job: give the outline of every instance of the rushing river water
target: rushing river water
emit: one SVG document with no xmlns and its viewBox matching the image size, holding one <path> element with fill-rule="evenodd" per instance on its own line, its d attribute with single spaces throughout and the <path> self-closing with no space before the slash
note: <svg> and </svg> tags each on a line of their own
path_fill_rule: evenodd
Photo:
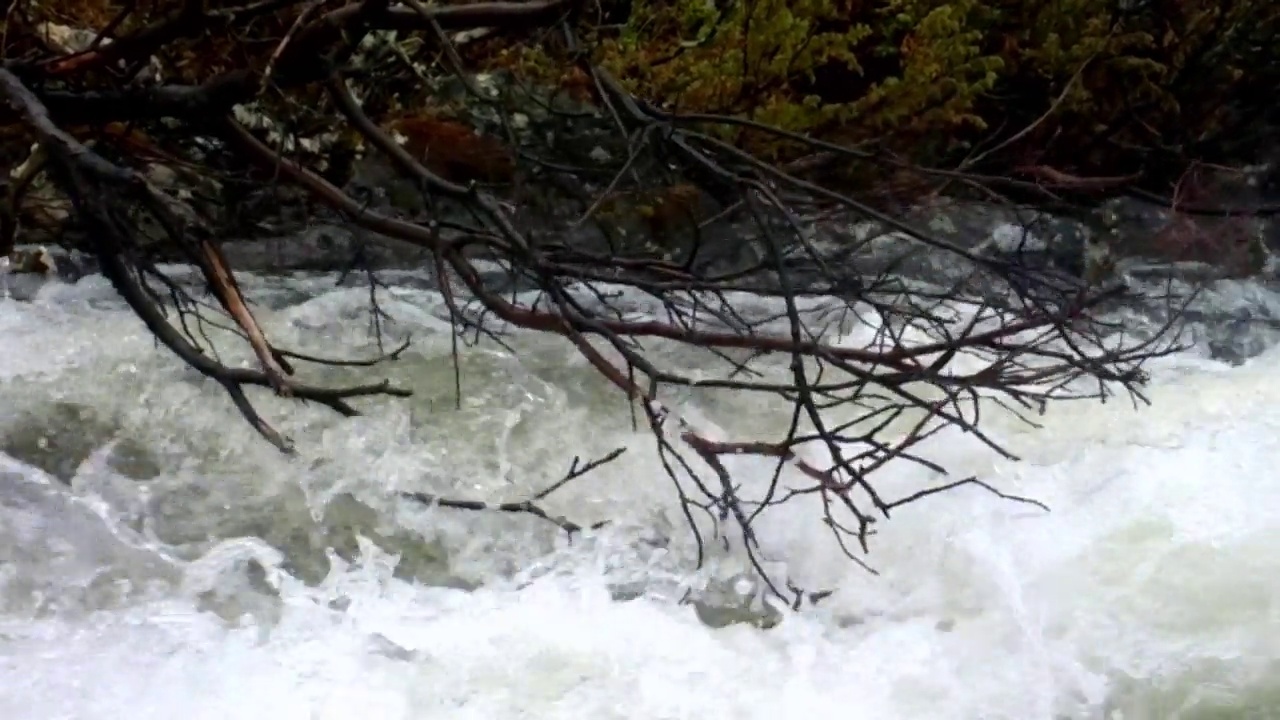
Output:
<svg viewBox="0 0 1280 720">
<path fill-rule="evenodd" d="M 434 294 L 402 287 L 387 304 L 416 347 L 402 361 L 373 369 L 418 390 L 412 400 L 365 402 L 366 416 L 345 421 L 324 410 L 258 396 L 267 415 L 299 444 L 297 458 L 283 458 L 245 426 L 221 392 L 160 351 L 99 277 L 45 289 L 35 303 L 0 302 L 0 717 L 7 720 L 340 719 L 867 719 L 1280 718 L 1280 385 L 1274 350 L 1233 368 L 1193 352 L 1153 364 L 1152 408 L 1081 402 L 1052 408 L 1039 431 L 994 413 L 984 425 L 1024 459 L 1009 463 L 962 435 L 939 436 L 929 457 L 1050 505 L 1048 514 L 976 491 L 956 491 L 900 510 L 874 540 L 875 577 L 842 558 L 808 507 L 785 508 L 767 523 L 764 540 L 795 577 L 836 587 L 836 595 L 769 628 L 719 622 L 679 599 L 689 587 L 737 588 L 742 558 L 721 554 L 699 575 L 650 436 L 632 431 L 629 411 L 565 343 L 554 338 L 517 337 L 515 357 L 493 345 L 463 354 L 463 406 L 455 408 L 448 334 Z M 362 289 L 333 289 L 331 279 L 248 279 L 254 295 L 270 299 L 265 322 L 276 339 L 333 354 L 370 354 Z M 626 446 L 623 458 L 551 496 L 549 508 L 583 523 L 609 518 L 611 528 L 571 543 L 534 518 L 424 508 L 395 498 L 395 490 L 420 490 L 464 498 L 520 498 L 562 475 L 573 455 L 594 456 Z M 788 420 L 757 401 L 689 396 L 683 407 L 736 434 L 766 436 Z M 888 487 L 919 479 L 905 466 L 881 473 Z M 771 464 L 737 464 L 739 474 L 767 477 Z"/>
</svg>

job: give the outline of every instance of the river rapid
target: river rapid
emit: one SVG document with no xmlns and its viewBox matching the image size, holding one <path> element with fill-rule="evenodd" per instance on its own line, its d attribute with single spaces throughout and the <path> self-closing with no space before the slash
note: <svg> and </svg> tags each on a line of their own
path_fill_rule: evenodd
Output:
<svg viewBox="0 0 1280 720">
<path fill-rule="evenodd" d="M 359 402 L 366 415 L 343 420 L 327 410 L 254 395 L 268 418 L 297 442 L 297 458 L 283 457 L 246 427 L 222 392 L 160 350 L 100 277 L 47 287 L 31 303 L 0 300 L 0 718 L 8 720 L 628 719 L 633 720 L 1163 719 L 1280 717 L 1280 350 L 1271 349 L 1232 367 L 1197 349 L 1152 364 L 1151 407 L 1083 402 L 1054 406 L 1036 429 L 996 412 L 983 425 L 1022 459 L 1005 461 L 967 436 L 941 434 L 926 451 L 958 476 L 977 474 L 1007 492 L 1032 496 L 1053 508 L 1047 513 L 966 488 L 901 509 L 871 544 L 875 577 L 843 558 L 808 505 L 784 506 L 761 527 L 768 552 L 795 579 L 837 592 L 814 608 L 769 610 L 773 627 L 719 621 L 704 607 L 678 602 L 687 591 L 758 606 L 735 551 L 714 553 L 701 573 L 649 433 L 633 431 L 628 409 L 563 340 L 516 336 L 514 355 L 493 344 L 463 351 L 461 408 L 455 406 L 449 335 L 437 294 L 402 284 L 385 298 L 396 334 L 412 333 L 416 345 L 401 361 L 362 372 L 391 378 L 418 391 L 410 400 Z M 280 343 L 330 355 L 372 354 L 362 288 L 336 288 L 329 276 L 245 279 L 247 289 L 266 304 L 263 323 Z M 547 507 L 580 523 L 609 519 L 611 526 L 573 542 L 535 518 L 428 508 L 397 498 L 395 490 L 425 491 L 465 499 L 520 499 L 562 475 L 574 454 L 585 459 L 626 446 L 623 457 L 551 496 Z M 733 436 L 767 437 L 786 427 L 787 413 L 754 399 L 691 394 L 674 399 L 683 411 Z M 1238 285 L 1224 301 L 1275 307 L 1278 299 L 1256 286 Z M 924 471 L 904 466 L 881 471 L 884 488 L 912 488 Z M 745 458 L 733 465 L 743 482 L 762 482 L 773 465 Z"/>
</svg>

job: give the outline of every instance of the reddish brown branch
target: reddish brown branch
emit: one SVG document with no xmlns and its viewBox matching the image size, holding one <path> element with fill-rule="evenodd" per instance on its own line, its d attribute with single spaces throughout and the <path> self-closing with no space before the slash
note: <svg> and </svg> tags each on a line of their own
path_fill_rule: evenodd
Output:
<svg viewBox="0 0 1280 720">
<path fill-rule="evenodd" d="M 200 244 L 204 261 L 202 265 L 206 270 L 206 277 L 216 297 L 244 333 L 273 389 L 283 398 L 292 395 L 286 371 L 277 360 L 277 356 L 247 305 L 222 252 L 212 240 L 204 239 Z"/>
<path fill-rule="evenodd" d="M 1142 173 L 1133 173 L 1125 176 L 1103 177 L 1080 177 L 1043 165 L 1029 165 L 1016 168 L 1015 172 L 1032 177 L 1045 186 L 1054 188 L 1087 191 L 1097 191 L 1122 188 L 1130 186 L 1142 177 Z"/>
<path fill-rule="evenodd" d="M 873 483 L 872 474 L 897 459 L 943 474 L 945 468 L 918 455 L 921 443 L 948 426 L 970 434 L 997 452 L 1009 454 L 978 427 L 978 410 L 994 398 L 1018 412 L 1060 397 L 1106 397 L 1112 383 L 1128 390 L 1143 380 L 1138 364 L 1167 349 L 1157 343 L 1115 350 L 1104 342 L 1108 329 L 1091 314 L 1104 295 L 1090 287 L 930 233 L 818 179 L 798 177 L 806 166 L 769 163 L 707 130 L 713 124 L 765 129 L 826 158 L 856 157 L 894 165 L 895 160 L 863 148 L 845 148 L 739 119 L 670 114 L 631 94 L 577 43 L 569 20 L 577 0 L 449 5 L 352 0 L 340 6 L 270 0 L 220 11 L 191 2 L 169 20 L 79 55 L 11 66 L 20 71 L 0 77 L 0 87 L 51 153 L 59 185 L 72 195 L 107 277 L 156 337 L 186 363 L 221 384 L 244 417 L 263 435 L 286 450 L 289 445 L 250 405 L 243 386 L 267 387 L 354 413 L 342 398 L 373 392 L 397 393 L 384 385 L 343 390 L 314 389 L 292 381 L 284 352 L 270 346 L 217 243 L 189 234 L 163 194 L 74 140 L 54 120 L 123 117 L 146 120 L 175 117 L 169 137 L 200 135 L 207 169 L 242 171 L 246 160 L 265 176 L 296 186 L 378 242 L 402 241 L 426 250 L 454 329 L 454 351 L 464 330 L 499 341 L 514 328 L 563 336 L 597 373 L 643 411 L 698 543 L 695 509 L 721 523 L 733 518 L 756 569 L 779 595 L 755 555 L 761 544 L 751 524 L 768 508 L 804 494 L 821 500 L 821 518 L 842 548 L 866 551 L 871 524 L 901 504 L 970 482 L 961 480 L 887 501 Z M 516 31 L 561 20 L 572 58 L 593 83 L 602 112 L 616 121 L 626 160 L 598 169 L 612 195 L 652 185 L 689 188 L 718 205 L 710 213 L 762 250 L 750 269 L 714 275 L 695 266 L 699 235 L 660 258 L 579 246 L 569 232 L 588 229 L 587 221 L 551 224 L 544 233 L 494 191 L 430 170 L 418 147 L 396 143 L 378 93 L 355 99 L 343 74 L 368 87 L 384 70 L 348 62 L 370 29 L 427 30 L 427 40 L 460 76 L 467 71 L 448 31 L 483 26 Z M 316 124 L 387 158 L 402 177 L 426 194 L 420 206 L 440 215 L 413 222 L 375 210 L 340 189 L 347 176 L 329 166 L 324 178 L 302 157 L 285 157 L 230 117 L 230 109 L 270 83 L 273 131 Z M 192 37 L 197 16 L 217 33 L 240 27 L 251 15 L 288 10 L 252 65 L 195 87 L 115 88 L 100 82 L 96 94 L 64 89 L 97 77 L 86 71 L 115 58 L 145 58 L 159 37 Z M 151 282 L 164 274 L 141 258 L 136 211 L 158 221 L 170 241 L 201 269 L 231 328 L 253 350 L 258 369 L 228 369 L 208 357 L 194 332 L 167 321 Z M 812 239 L 812 211 L 832 208 L 907 234 L 954 268 L 973 270 L 965 280 L 935 291 L 905 285 L 894 266 L 878 275 L 860 266 L 861 239 L 832 255 Z M 684 419 L 664 393 L 671 388 L 770 394 L 792 405 L 791 424 L 778 440 L 721 440 Z M 1134 178 L 1076 178 L 1046 166 L 1029 166 L 1026 179 L 993 179 L 957 171 L 910 170 L 984 187 L 998 185 L 1112 192 Z M 728 295 L 735 279 L 766 283 L 784 308 L 765 318 L 750 315 Z M 528 501 L 502 504 L 410 496 L 447 507 L 533 514 L 574 532 L 579 526 L 551 516 L 536 503 L 563 481 Z M 729 471 L 734 454 L 771 459 L 775 474 L 760 498 Z M 697 379 L 646 344 L 704 350 L 724 375 Z M 16 79 L 40 74 L 62 73 L 60 89 L 32 93 Z M 827 293 L 836 321 L 800 309 L 800 296 Z M 837 343 L 831 327 L 877 328 L 870 343 Z M 526 178 L 589 174 L 548 160 Z M 602 285 L 622 285 L 652 305 L 638 312 Z M 830 453 L 830 466 L 801 458 L 800 446 L 816 441 Z M 463 209 L 475 226 L 450 221 L 438 208 Z M 799 261 L 820 279 L 810 286 L 793 272 Z M 604 199 L 582 191 L 580 208 L 599 209 Z M 370 309 L 379 318 L 374 271 L 369 269 Z M 499 280 L 476 259 L 492 260 L 506 272 Z M 787 365 L 760 371 L 754 364 L 763 356 Z M 513 197 L 532 206 L 542 198 L 531 193 Z M 956 318 L 957 305 L 973 312 L 971 321 Z M 831 411 L 850 410 L 854 418 L 834 418 Z M 538 299 L 511 291 L 533 287 Z M 487 95 L 476 100 L 503 112 Z M 224 141 L 203 143 L 211 131 Z M 961 357 L 977 369 L 959 370 Z M 121 147 L 134 160 L 141 150 Z"/>
</svg>

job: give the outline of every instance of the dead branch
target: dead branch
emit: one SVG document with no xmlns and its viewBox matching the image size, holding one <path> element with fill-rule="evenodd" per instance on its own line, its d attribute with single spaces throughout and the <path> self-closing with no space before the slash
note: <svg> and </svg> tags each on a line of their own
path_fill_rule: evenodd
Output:
<svg viewBox="0 0 1280 720">
<path fill-rule="evenodd" d="M 236 407 L 256 430 L 283 451 L 292 452 L 292 443 L 272 428 L 253 407 L 242 389 L 248 385 L 277 387 L 283 383 L 271 373 L 280 371 L 251 315 L 246 310 L 238 320 L 258 352 L 267 348 L 265 370 L 255 371 L 227 367 L 209 358 L 203 349 L 189 342 L 165 319 L 162 310 L 143 287 L 138 267 L 130 265 L 132 239 L 121 209 L 111 199 L 140 203 L 156 214 L 176 242 L 185 242 L 185 233 L 168 210 L 164 199 L 135 173 L 110 163 L 55 126 L 37 97 L 13 73 L 0 68 L 0 89 L 6 100 L 19 110 L 43 146 L 62 186 L 93 233 L 96 254 L 104 273 L 152 333 L 188 365 L 224 386 Z M 385 383 L 334 389 L 298 384 L 289 386 L 294 397 L 322 403 L 347 416 L 358 414 L 346 401 L 351 398 L 379 394 L 404 396 L 409 393 Z M 234 280 L 223 263 L 211 264 L 217 253 L 201 255 L 200 267 L 223 288 L 214 290 L 229 307 L 244 307 Z"/>
<path fill-rule="evenodd" d="M 1129 292 L 947 238 L 824 179 L 821 172 L 846 160 L 883 166 L 935 185 L 959 184 L 997 201 L 1014 192 L 1047 197 L 1130 193 L 1137 176 L 1086 178 L 1034 163 L 1004 177 L 946 168 L 922 168 L 877 149 L 809 137 L 739 117 L 668 111 L 628 91 L 580 41 L 582 7 L 570 0 L 429 5 L 418 2 L 264 0 L 231 9 L 194 1 L 125 33 L 116 19 L 82 52 L 4 60 L 0 88 L 14 118 L 40 142 L 57 185 L 71 198 L 105 275 L 156 338 L 182 361 L 221 385 L 256 431 L 287 452 L 292 446 L 251 405 L 243 388 L 253 385 L 354 415 L 350 397 L 408 394 L 385 383 L 334 389 L 300 383 L 287 359 L 350 367 L 398 357 L 405 345 L 373 361 L 328 360 L 272 346 L 211 232 L 177 210 L 177 199 L 144 181 L 128 164 L 144 153 L 109 137 L 92 149 L 66 128 L 124 122 L 151 132 L 148 154 L 214 178 L 233 175 L 292 186 L 375 243 L 403 242 L 425 249 L 455 330 L 454 346 L 534 331 L 564 338 L 631 405 L 637 426 L 650 432 L 701 554 L 700 515 L 711 519 L 720 538 L 736 537 L 773 593 L 801 597 L 806 593 L 768 577 L 755 528 L 760 517 L 782 503 L 814 497 L 821 521 L 850 559 L 862 563 L 876 524 L 904 505 L 970 484 L 1005 500 L 1042 506 L 971 477 L 886 494 L 876 478 L 888 465 L 912 463 L 943 477 L 947 469 L 927 457 L 927 442 L 947 428 L 967 433 L 1006 458 L 1014 454 L 982 430 L 981 414 L 996 405 L 1029 421 L 1053 401 L 1126 395 L 1141 403 L 1146 361 L 1177 349 L 1178 306 L 1145 337 L 1125 340 L 1105 311 Z M 512 35 L 557 30 L 556 44 L 590 91 L 592 106 L 573 117 L 615 161 L 578 162 L 516 127 L 507 106 L 481 89 L 450 33 L 479 28 Z M 474 103 L 495 116 L 518 167 L 495 187 L 448 174 L 396 135 L 391 96 L 427 77 L 414 63 L 432 52 Z M 323 134 L 354 138 L 411 184 L 423 201 L 418 215 L 373 205 L 328 170 L 324 151 L 307 155 L 281 139 L 303 125 Z M 685 416 L 672 390 L 743 394 L 786 403 L 792 422 L 773 437 L 725 439 Z M 254 58 L 171 85 L 117 80 L 107 68 L 131 66 L 204 34 Z M 551 493 L 621 454 L 620 450 L 582 466 L 576 459 L 565 477 L 526 501 L 495 503 L 405 492 L 404 497 L 439 507 L 535 515 L 575 534 L 582 526 L 550 514 L 540 505 Z M 175 251 L 197 268 L 215 302 L 201 302 L 160 273 L 141 245 L 138 214 L 157 222 Z M 644 248 L 618 241 L 607 208 L 621 197 L 651 197 Z M 723 127 L 767 133 L 806 149 L 795 163 L 771 163 L 726 140 Z M 213 358 L 205 326 L 228 327 L 254 354 L 256 369 L 229 368 Z M 400 39 L 420 33 L 417 57 L 397 44 L 394 61 L 380 65 L 361 55 L 365 40 L 392 29 Z M 829 215 L 886 229 L 870 238 L 844 237 L 834 251 L 814 238 Z M 707 231 L 725 226 L 756 256 L 719 269 Z M 957 277 L 921 284 L 904 267 L 920 252 L 931 254 Z M 775 468 L 765 483 L 734 476 L 730 457 L 760 457 Z M 699 352 L 708 365 L 694 372 L 656 349 L 661 344 Z M 733 294 L 744 291 L 776 300 L 773 311 L 751 311 Z M 254 55 L 245 39 L 272 21 L 273 33 Z M 873 267 L 888 232 L 899 253 Z M 1015 132 L 987 155 L 1034 134 L 1035 125 Z M 251 102 L 264 127 L 235 119 Z M 585 145 L 566 121 L 561 145 Z M 370 271 L 370 317 L 381 317 Z M 446 219 L 445 206 L 462 209 L 465 221 Z M 504 278 L 481 269 L 481 259 L 504 269 Z M 517 298 L 514 287 L 533 288 L 534 300 Z M 427 154 L 457 149 L 427 142 Z M 597 230 L 601 242 L 574 239 Z"/>
<path fill-rule="evenodd" d="M 429 506 L 471 511 L 484 511 L 517 514 L 528 514 L 553 523 L 571 537 L 583 531 L 583 526 L 561 517 L 552 515 L 537 504 L 570 482 L 586 475 L 596 469 L 617 459 L 625 452 L 625 448 L 619 448 L 601 457 L 582 464 L 580 457 L 574 457 L 569 469 L 563 477 L 551 485 L 539 491 L 529 500 L 499 503 L 491 503 L 480 501 L 452 499 L 421 492 L 402 492 L 401 496 Z M 591 530 L 597 530 L 607 525 L 609 521 L 599 521 L 584 528 Z"/>
</svg>

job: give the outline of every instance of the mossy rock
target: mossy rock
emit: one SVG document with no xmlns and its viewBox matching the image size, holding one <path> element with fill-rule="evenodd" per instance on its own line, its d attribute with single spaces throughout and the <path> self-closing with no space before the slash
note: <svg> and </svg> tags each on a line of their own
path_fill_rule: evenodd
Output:
<svg viewBox="0 0 1280 720">
<path fill-rule="evenodd" d="M 121 427 L 117 421 L 88 406 L 70 402 L 56 402 L 28 410 L 16 416 L 12 422 L 0 427 L 0 451 L 46 472 L 64 482 L 70 483 L 80 465 L 95 451 L 113 440 L 119 439 L 108 459 L 109 468 L 125 476 L 137 480 L 150 480 L 161 474 L 158 458 L 137 440 L 119 437 Z"/>
<path fill-rule="evenodd" d="M 781 624 L 783 615 L 771 606 L 753 607 L 741 605 L 721 604 L 703 601 L 694 601 L 693 606 L 698 618 L 704 625 L 716 629 L 721 629 L 736 625 L 747 625 L 764 630 L 772 629 Z"/>
</svg>

